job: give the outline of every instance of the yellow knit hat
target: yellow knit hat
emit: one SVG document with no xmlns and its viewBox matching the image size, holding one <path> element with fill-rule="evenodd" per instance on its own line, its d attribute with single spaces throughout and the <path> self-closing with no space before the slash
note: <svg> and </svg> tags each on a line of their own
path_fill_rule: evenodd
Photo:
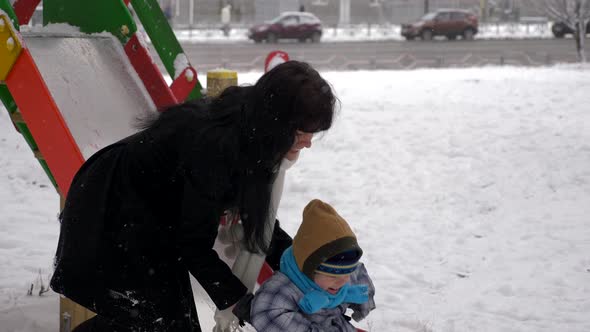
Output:
<svg viewBox="0 0 590 332">
<path fill-rule="evenodd" d="M 355 262 L 361 257 L 362 251 L 357 242 L 356 236 L 347 223 L 330 205 L 317 199 L 313 199 L 304 209 L 303 214 L 303 220 L 293 241 L 293 252 L 297 265 L 302 272 L 311 279 L 320 264 L 339 254 L 352 251 L 358 253 Z"/>
</svg>

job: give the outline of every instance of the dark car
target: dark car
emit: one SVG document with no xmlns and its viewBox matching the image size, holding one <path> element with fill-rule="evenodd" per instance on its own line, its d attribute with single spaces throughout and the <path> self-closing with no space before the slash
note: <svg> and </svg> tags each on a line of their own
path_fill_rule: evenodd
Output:
<svg viewBox="0 0 590 332">
<path fill-rule="evenodd" d="M 570 34 L 574 35 L 574 30 L 569 27 L 566 23 L 562 22 L 557 22 L 552 25 L 552 31 L 553 35 L 557 38 L 562 38 L 566 35 Z M 590 33 L 590 21 L 589 21 L 586 27 L 586 34 Z"/>
<path fill-rule="evenodd" d="M 319 42 L 322 35 L 322 25 L 320 20 L 313 14 L 306 12 L 285 12 L 274 19 L 263 24 L 256 25 L 250 28 L 248 33 L 248 37 L 258 43 L 264 41 L 269 43 L 273 43 L 280 39 L 296 39 L 302 42 L 309 40 L 313 42 Z"/>
<path fill-rule="evenodd" d="M 466 40 L 472 40 L 478 32 L 478 17 L 469 11 L 461 10 L 437 10 L 439 11 L 428 13 L 415 22 L 407 24 L 402 24 L 401 33 L 408 41 L 418 37 L 424 40 L 430 40 L 435 36 L 444 36 L 451 40 L 455 39 L 459 36 Z"/>
</svg>

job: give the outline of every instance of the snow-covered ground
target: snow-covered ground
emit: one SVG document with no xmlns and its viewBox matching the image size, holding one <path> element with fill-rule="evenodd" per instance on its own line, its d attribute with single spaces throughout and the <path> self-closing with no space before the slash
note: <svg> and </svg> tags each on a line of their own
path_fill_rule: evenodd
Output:
<svg viewBox="0 0 590 332">
<path fill-rule="evenodd" d="M 279 216 L 289 234 L 295 234 L 305 203 L 316 197 L 331 203 L 352 225 L 365 252 L 364 260 L 377 286 L 377 309 L 358 326 L 374 331 L 590 331 L 590 129 L 590 66 L 571 66 L 548 68 L 496 68 L 395 71 L 325 72 L 324 76 L 333 84 L 342 105 L 333 129 L 314 142 L 312 149 L 304 151 L 297 165 L 289 171 Z M 58 330 L 58 296 L 53 292 L 37 295 L 42 283 L 46 288 L 58 235 L 58 196 L 20 135 L 15 131 L 5 110 L 0 111 L 0 332 L 53 332 Z M 211 329 L 210 307 L 205 300 L 198 300 L 205 332 Z M 260 73 L 240 73 L 240 83 L 253 82 Z M 32 296 L 25 295 L 31 284 L 35 285 Z"/>
<path fill-rule="evenodd" d="M 405 40 L 401 35 L 401 25 L 375 25 L 359 24 L 338 28 L 326 26 L 323 30 L 322 42 L 376 41 L 394 41 Z M 533 24 L 517 23 L 491 23 L 489 24 L 479 24 L 479 32 L 474 39 L 522 39 L 545 38 L 553 38 L 551 31 L 551 23 L 537 23 Z M 248 41 L 247 33 L 249 29 L 241 27 L 233 28 L 228 36 L 225 36 L 220 28 L 216 28 L 201 27 L 194 29 L 179 29 L 175 30 L 175 34 L 181 43 L 234 43 L 240 41 Z"/>
</svg>

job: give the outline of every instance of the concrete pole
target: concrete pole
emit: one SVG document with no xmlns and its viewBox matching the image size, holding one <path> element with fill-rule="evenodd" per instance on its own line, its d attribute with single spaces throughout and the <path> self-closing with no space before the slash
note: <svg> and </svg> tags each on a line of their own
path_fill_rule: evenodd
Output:
<svg viewBox="0 0 590 332">
<path fill-rule="evenodd" d="M 192 27 L 194 23 L 194 0 L 189 0 L 189 26 Z"/>
<path fill-rule="evenodd" d="M 339 24 L 350 24 L 350 0 L 340 0 L 340 11 Z"/>
<path fill-rule="evenodd" d="M 429 12 L 429 0 L 424 0 L 424 12 L 425 14 Z"/>
</svg>

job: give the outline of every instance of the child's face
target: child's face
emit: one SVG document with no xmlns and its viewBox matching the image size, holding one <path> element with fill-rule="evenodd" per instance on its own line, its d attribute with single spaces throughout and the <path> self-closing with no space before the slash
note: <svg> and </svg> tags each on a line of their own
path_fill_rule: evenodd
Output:
<svg viewBox="0 0 590 332">
<path fill-rule="evenodd" d="M 336 294 L 340 289 L 343 286 L 350 281 L 350 275 L 337 276 L 333 276 L 320 273 L 315 273 L 314 278 L 314 282 L 321 288 L 331 294 Z"/>
</svg>

